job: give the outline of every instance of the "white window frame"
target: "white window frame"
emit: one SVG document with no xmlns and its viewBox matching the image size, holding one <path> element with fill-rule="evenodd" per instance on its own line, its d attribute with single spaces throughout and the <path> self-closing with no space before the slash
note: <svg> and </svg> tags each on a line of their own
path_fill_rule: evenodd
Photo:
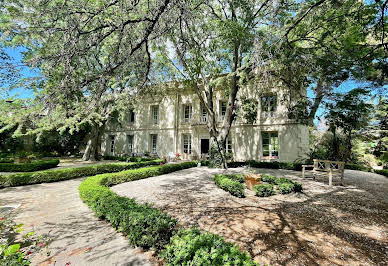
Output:
<svg viewBox="0 0 388 266">
<path fill-rule="evenodd" d="M 232 155 L 233 151 L 233 145 L 232 138 L 229 136 L 226 141 L 226 151 L 227 153 L 231 153 Z"/>
<path fill-rule="evenodd" d="M 272 113 L 276 112 L 278 104 L 277 103 L 277 95 L 275 94 L 271 94 L 269 95 L 263 95 L 261 98 L 261 111 L 264 113 Z"/>
<path fill-rule="evenodd" d="M 157 154 L 158 140 L 158 135 L 156 134 L 150 134 L 150 152 L 153 154 Z"/>
<path fill-rule="evenodd" d="M 201 122 L 206 123 L 207 121 L 207 112 L 206 108 L 202 105 L 201 106 L 201 117 L 200 115 Z"/>
<path fill-rule="evenodd" d="M 109 137 L 110 143 L 109 141 L 110 145 L 110 151 L 111 155 L 114 155 L 115 151 L 115 137 L 114 135 L 110 135 Z"/>
<path fill-rule="evenodd" d="M 127 134 L 128 147 L 129 153 L 134 153 L 134 136 L 133 134 L 129 134 L 128 136 Z"/>
<path fill-rule="evenodd" d="M 159 121 L 159 105 L 152 105 L 151 108 L 151 114 L 152 124 L 157 125 Z"/>
<path fill-rule="evenodd" d="M 225 117 L 227 109 L 227 101 L 223 100 L 220 100 L 219 103 L 219 109 L 220 117 L 223 118 Z M 223 113 L 223 104 L 225 104 L 225 110 Z"/>
<path fill-rule="evenodd" d="M 262 139 L 261 144 L 262 156 L 265 158 L 271 158 L 275 159 L 279 158 L 279 136 L 278 132 L 274 131 L 262 131 L 261 134 Z M 264 134 L 268 134 L 268 155 L 264 155 Z M 277 143 L 274 145 L 271 141 L 273 136 L 275 136 L 276 134 L 277 139 Z M 273 146 L 277 146 L 277 150 L 276 147 Z M 277 153 L 276 154 L 276 155 L 273 154 Z"/>
<path fill-rule="evenodd" d="M 184 105 L 183 106 L 183 119 L 185 123 L 187 123 L 191 122 L 192 117 L 193 109 L 191 104 L 186 104 Z"/>
<path fill-rule="evenodd" d="M 192 139 L 190 134 L 183 134 L 182 137 L 182 149 L 183 153 L 190 154 L 192 153 Z"/>
</svg>

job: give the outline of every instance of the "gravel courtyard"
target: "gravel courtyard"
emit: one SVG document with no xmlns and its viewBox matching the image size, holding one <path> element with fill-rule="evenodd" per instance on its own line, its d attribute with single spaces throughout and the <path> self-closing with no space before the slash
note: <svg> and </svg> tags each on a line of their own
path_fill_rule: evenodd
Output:
<svg viewBox="0 0 388 266">
<path fill-rule="evenodd" d="M 205 230 L 220 234 L 230 241 L 236 243 L 251 254 L 258 263 L 274 265 L 388 265 L 388 178 L 376 174 L 345 170 L 345 187 L 341 186 L 335 181 L 333 187 L 328 187 L 325 177 L 314 181 L 310 179 L 302 179 L 299 172 L 284 170 L 255 169 L 256 172 L 272 174 L 279 177 L 283 176 L 302 182 L 304 192 L 285 195 L 276 195 L 269 198 L 259 198 L 250 193 L 243 199 L 236 198 L 216 186 L 212 179 L 214 174 L 224 171 L 202 167 L 188 169 L 173 173 L 118 185 L 111 188 L 118 194 L 134 198 L 138 201 L 151 203 L 156 207 L 164 210 L 179 220 L 180 225 L 187 226 L 193 225 Z M 228 170 L 234 172 L 247 171 L 243 167 Z"/>
</svg>

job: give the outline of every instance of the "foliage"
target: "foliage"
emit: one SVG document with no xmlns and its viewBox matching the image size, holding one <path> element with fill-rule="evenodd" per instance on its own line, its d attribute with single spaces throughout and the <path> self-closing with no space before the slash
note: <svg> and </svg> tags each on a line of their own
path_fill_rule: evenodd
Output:
<svg viewBox="0 0 388 266">
<path fill-rule="evenodd" d="M 363 165 L 354 164 L 346 163 L 345 165 L 345 169 L 356 170 L 360 171 L 371 172 L 372 170 L 372 168 L 363 166 Z"/>
<path fill-rule="evenodd" d="M 181 230 L 171 238 L 170 242 L 162 252 L 161 257 L 166 261 L 167 265 L 242 265 L 246 266 L 251 265 L 257 265 L 251 258 L 247 252 L 241 252 L 239 248 L 230 243 L 225 242 L 221 237 L 213 234 L 201 231 L 197 229 L 188 229 L 184 230 Z"/>
<path fill-rule="evenodd" d="M 247 160 L 249 161 L 241 162 L 229 162 L 228 165 L 230 167 L 239 167 L 247 165 L 247 166 L 257 168 L 279 169 L 285 169 L 290 170 L 301 171 L 303 163 L 289 162 L 260 162 L 252 160 Z"/>
<path fill-rule="evenodd" d="M 104 155 L 103 158 L 105 160 L 115 160 L 129 162 L 135 162 L 150 161 L 155 160 L 155 158 L 147 157 L 136 157 L 132 156 L 128 157 L 124 156 L 119 157 L 115 156 L 108 155 Z"/>
<path fill-rule="evenodd" d="M 228 174 L 227 176 L 228 178 L 238 182 L 240 183 L 244 183 L 245 182 L 245 178 L 244 175 L 240 174 Z"/>
<path fill-rule="evenodd" d="M 292 184 L 293 182 L 294 188 L 294 192 L 302 192 L 303 188 L 302 189 L 302 184 L 298 182 L 293 181 Z"/>
<path fill-rule="evenodd" d="M 253 124 L 255 123 L 257 119 L 258 109 L 258 103 L 256 99 L 245 99 L 243 100 L 242 101 L 242 107 L 241 105 L 242 112 L 242 116 L 249 124 Z"/>
<path fill-rule="evenodd" d="M 208 166 L 211 168 L 221 168 L 223 163 L 222 163 L 223 161 L 222 156 L 214 145 L 211 145 L 209 152 L 209 162 Z"/>
<path fill-rule="evenodd" d="M 382 175 L 383 175 L 387 177 L 388 177 L 388 169 L 383 169 L 379 170 L 375 170 L 376 173 Z"/>
<path fill-rule="evenodd" d="M 287 194 L 292 193 L 295 189 L 294 184 L 289 182 L 285 182 L 287 183 L 282 183 L 278 185 L 278 189 L 280 194 Z"/>
<path fill-rule="evenodd" d="M 35 161 L 27 163 L 0 163 L 0 172 L 30 172 L 42 170 L 56 167 L 59 163 L 59 159 L 53 159 L 51 160 L 45 160 Z"/>
<path fill-rule="evenodd" d="M 259 184 L 254 186 L 253 189 L 255 192 L 256 196 L 263 197 L 267 197 L 275 194 L 274 189 L 274 185 L 272 184 Z"/>
<path fill-rule="evenodd" d="M 278 179 L 274 176 L 264 174 L 262 175 L 261 176 L 261 181 L 266 182 L 272 184 L 276 184 L 276 179 Z"/>
<path fill-rule="evenodd" d="M 6 175 L 0 175 L 0 187 L 19 186 L 31 184 L 53 182 L 84 177 L 91 176 L 99 174 L 117 172 L 130 169 L 138 168 L 151 165 L 159 165 L 163 160 L 155 160 L 153 161 L 142 162 L 132 163 L 122 163 L 104 164 L 74 168 L 51 170 L 42 171 L 36 172 L 25 173 Z"/>
<path fill-rule="evenodd" d="M 43 247 L 47 247 L 47 245 L 50 239 L 46 235 L 40 236 L 31 231 L 26 234 L 20 235 L 23 230 L 23 224 L 16 224 L 13 219 L 14 218 L 11 214 L 5 213 L 6 216 L 0 217 L 0 265 L 9 266 L 30 265 L 29 256 L 34 253 L 38 253 Z"/>
<path fill-rule="evenodd" d="M 186 162 L 175 164 L 167 164 L 163 165 L 124 171 L 119 173 L 98 175 L 90 177 L 83 181 L 79 187 L 80 198 L 93 210 L 98 217 L 107 219 L 118 231 L 124 232 L 132 245 L 147 248 L 153 247 L 160 248 L 167 244 L 175 229 L 175 226 L 177 221 L 161 211 L 153 208 L 146 204 L 138 204 L 132 199 L 121 197 L 112 192 L 108 187 L 113 185 L 168 173 L 196 166 L 196 162 Z"/>
<path fill-rule="evenodd" d="M 245 197 L 244 186 L 243 184 L 238 181 L 234 180 L 234 179 L 229 177 L 228 175 L 219 174 L 215 176 L 214 180 L 217 186 L 226 191 L 230 193 L 231 195 L 242 198 Z"/>
<path fill-rule="evenodd" d="M 280 177 L 282 178 L 277 178 L 275 179 L 275 183 L 278 185 L 284 183 L 293 183 L 293 181 L 288 178 Z"/>
</svg>

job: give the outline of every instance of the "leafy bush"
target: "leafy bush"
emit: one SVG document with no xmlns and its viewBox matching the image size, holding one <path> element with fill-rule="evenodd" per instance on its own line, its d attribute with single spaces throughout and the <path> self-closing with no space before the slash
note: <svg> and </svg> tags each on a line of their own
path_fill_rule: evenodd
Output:
<svg viewBox="0 0 388 266">
<path fill-rule="evenodd" d="M 301 183 L 297 182 L 294 181 L 293 183 L 294 187 L 294 191 L 297 192 L 301 192 L 303 190 L 302 185 Z"/>
<path fill-rule="evenodd" d="M 57 159 L 53 159 L 51 160 L 45 160 L 35 161 L 28 163 L 0 163 L 0 172 L 30 172 L 42 170 L 51 168 L 55 167 L 59 164 L 59 160 Z"/>
<path fill-rule="evenodd" d="M 97 175 L 88 178 L 80 184 L 79 191 L 81 199 L 95 212 L 98 217 L 107 219 L 117 230 L 126 234 L 129 240 L 132 245 L 147 248 L 153 247 L 160 248 L 167 244 L 174 231 L 177 221 L 161 211 L 153 208 L 146 204 L 138 204 L 132 199 L 121 197 L 112 192 L 108 187 L 112 185 L 164 174 L 196 166 L 196 162 L 183 162 L 185 163 L 163 165 L 124 171 L 118 173 Z"/>
<path fill-rule="evenodd" d="M 166 261 L 167 265 L 245 265 L 243 266 L 257 265 L 251 258 L 247 252 L 241 252 L 237 246 L 227 242 L 221 237 L 217 235 L 205 232 L 202 232 L 197 229 L 187 229 L 185 230 L 181 230 L 171 238 L 170 244 L 166 246 L 165 250 L 162 250 L 161 257 Z"/>
<path fill-rule="evenodd" d="M 371 172 L 372 170 L 372 168 L 369 168 L 365 166 L 357 164 L 351 164 L 347 163 L 346 165 L 345 163 L 345 169 L 356 170 L 360 171 Z"/>
<path fill-rule="evenodd" d="M 214 180 L 217 186 L 224 190 L 229 192 L 232 195 L 238 197 L 245 197 L 244 186 L 243 184 L 238 181 L 232 179 L 227 175 L 220 174 L 215 176 Z"/>
<path fill-rule="evenodd" d="M 383 175 L 387 177 L 388 177 L 388 169 L 384 169 L 380 170 L 376 170 L 374 171 L 378 174 Z"/>
<path fill-rule="evenodd" d="M 253 188 L 254 192 L 255 190 L 256 196 L 263 197 L 267 197 L 275 194 L 274 189 L 274 185 L 272 184 L 259 184 L 254 186 Z"/>
<path fill-rule="evenodd" d="M 0 163 L 12 163 L 15 161 L 11 158 L 0 158 Z"/>
<path fill-rule="evenodd" d="M 275 183 L 278 185 L 284 183 L 293 183 L 293 181 L 287 178 L 281 177 L 282 178 L 277 178 L 275 179 Z"/>
<path fill-rule="evenodd" d="M 263 174 L 262 176 L 261 174 L 261 179 L 264 183 L 265 182 L 272 184 L 276 184 L 277 182 L 277 178 L 274 176 Z"/>
<path fill-rule="evenodd" d="M 231 174 L 227 175 L 228 178 L 238 182 L 241 183 L 245 183 L 245 177 L 241 174 Z"/>
<path fill-rule="evenodd" d="M 294 191 L 295 188 L 293 183 L 282 183 L 278 185 L 278 189 L 280 194 L 288 194 Z"/>
<path fill-rule="evenodd" d="M 103 155 L 104 160 L 115 160 L 127 162 L 140 162 L 156 160 L 154 159 L 156 158 L 144 157 L 122 156 L 118 157 L 118 156 L 105 155 L 104 157 Z"/>
<path fill-rule="evenodd" d="M 138 168 L 151 165 L 158 165 L 163 161 L 158 159 L 152 161 L 133 163 L 122 163 L 106 164 L 64 169 L 50 170 L 36 172 L 15 174 L 9 175 L 0 176 L 0 187 L 18 186 L 30 184 L 53 182 L 89 176 L 93 176 L 99 174 L 117 172 L 125 170 Z"/>
</svg>

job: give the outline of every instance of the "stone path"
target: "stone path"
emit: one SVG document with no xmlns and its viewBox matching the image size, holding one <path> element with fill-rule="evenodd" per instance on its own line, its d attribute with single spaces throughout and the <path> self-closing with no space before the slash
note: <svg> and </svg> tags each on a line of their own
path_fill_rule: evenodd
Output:
<svg viewBox="0 0 388 266">
<path fill-rule="evenodd" d="M 261 264 L 278 265 L 388 265 L 388 178 L 375 174 L 349 170 L 345 171 L 345 186 L 339 186 L 339 180 L 333 180 L 336 186 L 328 187 L 328 178 L 321 178 L 315 181 L 311 179 L 302 179 L 300 172 L 265 169 L 253 169 L 257 172 L 272 174 L 279 177 L 287 177 L 303 183 L 303 193 L 294 193 L 286 195 L 277 195 L 266 198 L 258 198 L 251 193 L 245 198 L 239 199 L 220 189 L 214 183 L 213 178 L 214 174 L 223 171 L 201 167 L 188 169 L 164 175 L 117 185 L 111 188 L 120 195 L 134 198 L 139 202 L 147 202 L 177 218 L 182 226 L 195 226 L 208 231 L 219 234 L 248 251 L 255 260 Z M 247 169 L 238 168 L 228 170 L 234 172 L 248 171 Z"/>
<path fill-rule="evenodd" d="M 48 246 L 51 253 L 50 258 L 42 254 L 32 257 L 33 265 L 64 265 L 69 262 L 73 265 L 151 265 L 145 253 L 142 253 L 140 249 L 134 249 L 130 247 L 128 242 L 124 236 L 118 233 L 107 222 L 98 220 L 91 211 L 80 199 L 78 193 L 78 187 L 82 179 L 71 180 L 53 183 L 31 185 L 19 187 L 0 189 L 0 206 L 14 206 L 18 203 L 22 205 L 16 209 L 17 214 L 16 221 L 24 224 L 25 232 L 32 230 L 40 234 L 48 234 L 54 241 Z"/>
</svg>

